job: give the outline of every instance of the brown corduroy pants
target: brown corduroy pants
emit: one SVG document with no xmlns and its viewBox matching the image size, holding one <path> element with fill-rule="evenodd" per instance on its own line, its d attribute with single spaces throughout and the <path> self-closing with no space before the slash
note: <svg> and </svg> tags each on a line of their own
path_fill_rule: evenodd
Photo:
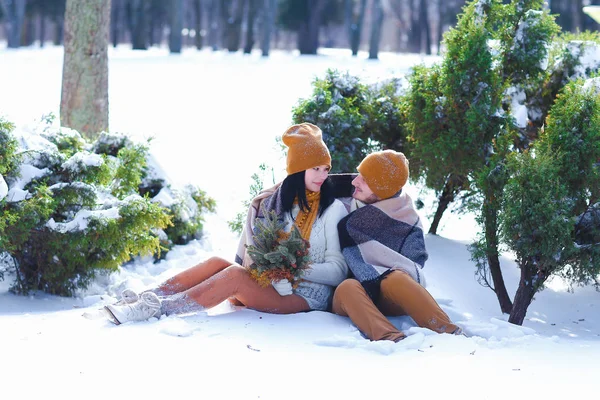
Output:
<svg viewBox="0 0 600 400">
<path fill-rule="evenodd" d="M 440 307 L 427 290 L 415 281 L 406 273 L 399 271 L 392 271 L 381 283 L 381 292 L 379 298 L 374 304 L 358 280 L 352 279 L 345 280 L 336 289 L 333 300 L 333 312 L 342 316 L 348 316 L 357 327 L 371 340 L 391 340 L 396 342 L 405 338 L 405 334 L 398 330 L 386 317 L 408 315 L 416 322 L 418 326 L 428 328 L 439 333 L 452 333 L 459 328 L 451 322 L 448 316 Z"/>
</svg>

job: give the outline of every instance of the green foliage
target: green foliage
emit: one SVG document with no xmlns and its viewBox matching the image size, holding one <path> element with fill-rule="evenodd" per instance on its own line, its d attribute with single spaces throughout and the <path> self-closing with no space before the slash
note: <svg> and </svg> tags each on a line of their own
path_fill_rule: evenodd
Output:
<svg viewBox="0 0 600 400">
<path fill-rule="evenodd" d="M 531 152 L 512 155 L 509 159 L 510 178 L 506 186 L 500 215 L 502 238 L 509 248 L 517 254 L 519 264 L 526 276 L 531 276 L 534 290 L 540 290 L 545 280 L 552 274 L 559 274 L 572 284 L 594 282 L 600 270 L 600 242 L 594 239 L 600 238 L 600 226 L 591 222 L 600 216 L 598 211 L 600 196 L 600 127 L 600 78 L 570 82 L 560 92 L 547 120 L 547 125 Z M 584 237 L 581 230 L 586 230 Z"/>
<path fill-rule="evenodd" d="M 228 222 L 229 229 L 235 233 L 241 234 L 244 228 L 246 222 L 246 218 L 251 202 L 264 188 L 264 182 L 266 177 L 267 165 L 262 163 L 259 167 L 259 172 L 252 174 L 251 178 L 252 182 L 249 189 L 249 198 L 243 202 L 243 207 L 242 211 L 238 212 L 234 218 Z"/>
<path fill-rule="evenodd" d="M 293 123 L 309 122 L 319 126 L 323 132 L 323 138 L 329 149 L 332 157 L 332 173 L 354 171 L 365 156 L 373 151 L 383 148 L 393 148 L 399 151 L 405 151 L 405 137 L 402 106 L 403 97 L 401 93 L 402 83 L 399 79 L 394 79 L 374 85 L 368 85 L 361 82 L 360 78 L 334 70 L 328 70 L 324 79 L 317 78 L 313 83 L 313 93 L 309 98 L 300 100 L 298 104 L 293 110 Z"/>
<path fill-rule="evenodd" d="M 569 196 L 576 202 L 576 213 L 583 213 L 591 204 L 600 201 L 600 78 L 594 78 L 586 81 L 578 80 L 567 84 L 558 95 L 547 119 L 547 126 L 542 134 L 540 146 L 545 146 L 544 151 L 550 153 L 560 152 L 563 156 L 559 160 L 560 173 L 564 180 L 569 192 Z"/>
<path fill-rule="evenodd" d="M 367 92 L 367 101 L 365 105 L 365 110 L 368 117 L 363 130 L 369 134 L 368 143 L 371 140 L 380 144 L 383 149 L 393 149 L 404 153 L 410 155 L 410 151 L 406 142 L 404 89 L 405 81 L 398 78 L 392 78 L 370 86 Z M 374 150 L 377 146 L 373 145 Z"/>
<path fill-rule="evenodd" d="M 20 157 L 18 157 L 17 152 L 18 142 L 10 135 L 14 128 L 14 125 L 0 117 L 0 176 L 15 171 L 20 161 Z"/>
<path fill-rule="evenodd" d="M 68 181 L 80 181 L 86 183 L 97 183 L 105 187 L 113 178 L 113 173 L 106 157 L 91 153 L 84 150 L 73 154 L 62 166 L 62 173 Z"/>
<path fill-rule="evenodd" d="M 45 127 L 40 135 L 57 146 L 58 150 L 67 158 L 84 149 L 85 141 L 79 132 L 69 128 L 64 127 L 56 128 L 52 128 L 52 125 L 56 119 L 56 116 L 52 113 L 42 116 L 41 121 Z"/>
<path fill-rule="evenodd" d="M 444 39 L 448 51 L 440 65 L 415 67 L 409 79 L 411 84 L 406 103 L 406 112 L 408 136 L 411 146 L 411 160 L 417 160 L 414 168 L 421 174 L 425 174 L 427 186 L 440 193 L 450 175 L 467 176 L 485 164 L 491 155 L 491 143 L 507 123 L 501 108 L 504 85 L 496 69 L 495 58 L 487 44 L 493 37 L 486 25 L 485 15 L 476 7 L 478 3 L 474 2 L 467 6 L 456 27 L 447 32 Z M 495 2 L 480 2 L 488 8 Z"/>
<path fill-rule="evenodd" d="M 515 252 L 520 269 L 525 269 L 525 276 L 531 277 L 531 281 L 523 282 L 535 290 L 541 289 L 544 282 L 554 271 L 563 266 L 562 261 L 565 255 L 573 250 L 572 234 L 574 227 L 570 214 L 572 203 L 569 199 L 567 188 L 560 176 L 557 159 L 545 154 L 537 154 L 534 158 L 530 151 L 522 154 L 516 154 L 510 157 L 508 165 L 511 176 L 505 188 L 502 211 L 499 216 L 501 224 L 501 236 L 509 248 Z"/>
<path fill-rule="evenodd" d="M 0 267 L 0 279 L 9 268 L 14 269 L 15 281 L 11 289 L 19 294 L 39 289 L 53 294 L 72 295 L 77 289 L 85 288 L 96 275 L 113 271 L 134 256 L 146 254 L 160 254 L 161 250 L 176 243 L 184 243 L 198 236 L 202 228 L 203 212 L 215 210 L 215 202 L 198 188 L 188 187 L 181 191 L 172 207 L 165 208 L 146 192 L 144 198 L 139 195 L 141 183 L 152 173 L 152 181 L 160 181 L 166 190 L 171 190 L 164 180 L 157 179 L 156 173 L 148 167 L 148 144 L 135 144 L 124 135 L 103 133 L 96 142 L 88 143 L 76 132 L 66 129 L 40 128 L 39 137 L 34 140 L 39 149 L 18 148 L 18 143 L 11 137 L 12 125 L 1 121 L 0 140 L 3 144 L 1 167 L 9 187 L 16 185 L 27 193 L 23 200 L 0 200 L 0 252 L 3 261 Z M 22 163 L 30 173 L 17 180 Z M 23 157 L 17 158 L 16 153 L 22 153 Z"/>
<path fill-rule="evenodd" d="M 146 161 L 148 154 L 148 146 L 144 144 L 134 144 L 122 147 L 118 150 L 117 157 L 119 161 L 115 174 L 115 180 L 112 191 L 115 196 L 122 196 L 130 194 L 137 193 L 143 177 L 143 173 L 146 167 Z"/>
<path fill-rule="evenodd" d="M 176 201 L 168 207 L 173 224 L 164 230 L 169 241 L 168 248 L 175 244 L 184 244 L 190 241 L 201 237 L 204 221 L 204 213 L 209 212 L 215 212 L 216 202 L 211 198 L 202 190 L 191 185 L 187 185 L 182 191 L 173 191 Z"/>
</svg>

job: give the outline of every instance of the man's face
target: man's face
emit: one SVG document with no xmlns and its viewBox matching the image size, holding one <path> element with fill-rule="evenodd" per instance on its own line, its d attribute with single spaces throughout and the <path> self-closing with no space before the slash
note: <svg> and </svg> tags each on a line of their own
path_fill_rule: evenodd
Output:
<svg viewBox="0 0 600 400">
<path fill-rule="evenodd" d="M 376 202 L 380 200 L 373 192 L 369 187 L 361 174 L 360 174 L 352 181 L 352 185 L 355 187 L 352 197 L 364 203 L 369 204 Z"/>
</svg>

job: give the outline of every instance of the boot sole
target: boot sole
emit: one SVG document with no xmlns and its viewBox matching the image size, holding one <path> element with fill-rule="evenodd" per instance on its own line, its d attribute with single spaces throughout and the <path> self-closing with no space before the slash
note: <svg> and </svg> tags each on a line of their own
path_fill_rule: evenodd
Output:
<svg viewBox="0 0 600 400">
<path fill-rule="evenodd" d="M 109 320 L 116 325 L 120 325 L 121 323 L 107 306 L 105 306 L 104 309 L 106 313 Z"/>
</svg>

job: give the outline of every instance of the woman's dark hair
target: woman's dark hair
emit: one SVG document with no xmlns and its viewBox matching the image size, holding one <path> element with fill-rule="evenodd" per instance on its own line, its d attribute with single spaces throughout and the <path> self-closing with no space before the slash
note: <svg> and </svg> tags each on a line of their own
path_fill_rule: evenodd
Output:
<svg viewBox="0 0 600 400">
<path fill-rule="evenodd" d="M 310 210 L 306 196 L 305 177 L 305 171 L 301 171 L 287 176 L 283 181 L 281 187 L 281 195 L 283 210 L 284 212 L 291 212 L 295 198 L 298 197 L 298 203 L 301 210 L 306 211 Z M 329 176 L 323 183 L 320 190 L 319 217 L 333 203 L 335 199 L 333 191 L 333 187 Z"/>
</svg>

